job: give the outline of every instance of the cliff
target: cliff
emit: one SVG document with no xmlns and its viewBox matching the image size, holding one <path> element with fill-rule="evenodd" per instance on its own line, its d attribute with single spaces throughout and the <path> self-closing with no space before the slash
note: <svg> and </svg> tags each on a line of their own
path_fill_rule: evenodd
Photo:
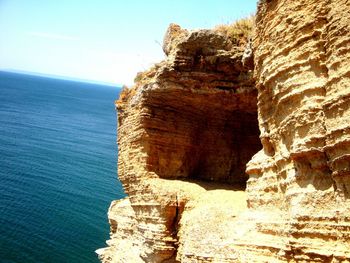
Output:
<svg viewBox="0 0 350 263">
<path fill-rule="evenodd" d="M 327 1 L 292 1 L 273 0 L 259 2 L 255 33 L 252 43 L 245 41 L 236 41 L 219 30 L 203 30 L 187 31 L 172 23 L 165 35 L 163 48 L 167 59 L 137 76 L 135 86 L 124 90 L 116 104 L 118 111 L 118 175 L 129 197 L 112 203 L 108 213 L 111 229 L 111 239 L 107 241 L 108 247 L 97 251 L 102 262 L 350 262 L 350 157 L 350 51 L 350 6 L 347 0 Z"/>
</svg>

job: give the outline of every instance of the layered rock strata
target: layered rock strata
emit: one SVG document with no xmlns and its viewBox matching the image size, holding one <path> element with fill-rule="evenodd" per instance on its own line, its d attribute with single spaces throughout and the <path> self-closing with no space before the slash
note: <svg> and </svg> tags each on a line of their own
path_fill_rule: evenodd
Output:
<svg viewBox="0 0 350 263">
<path fill-rule="evenodd" d="M 247 188 L 247 199 L 249 210 L 252 214 L 249 220 L 254 223 L 253 235 L 247 235 L 241 242 L 242 249 L 247 252 L 246 262 L 259 262 L 259 256 L 264 255 L 266 261 L 319 262 L 350 262 L 350 202 L 349 198 L 350 182 L 350 95 L 350 1 L 288 1 L 276 0 L 260 2 L 256 19 L 255 56 L 255 71 L 258 93 L 259 125 L 263 150 L 256 154 L 247 166 L 249 177 Z"/>
<path fill-rule="evenodd" d="M 256 19 L 256 30 L 252 45 L 254 53 L 254 73 L 247 62 L 252 60 L 252 52 L 230 42 L 228 38 L 210 30 L 185 31 L 176 25 L 171 25 L 166 34 L 163 48 L 168 58 L 148 71 L 138 75 L 135 87 L 124 91 L 117 103 L 119 124 L 118 131 L 119 156 L 118 175 L 129 198 L 113 202 L 109 211 L 111 238 L 108 242 L 109 247 L 98 251 L 103 262 L 350 262 L 350 31 L 350 3 L 346 0 L 296 1 L 266 0 L 259 3 Z"/>
<path fill-rule="evenodd" d="M 236 215 L 246 207 L 244 189 L 248 178 L 245 172 L 246 164 L 261 147 L 257 118 L 257 93 L 252 76 L 252 70 L 244 66 L 242 60 L 245 48 L 233 45 L 227 37 L 211 30 L 187 31 L 172 23 L 167 31 L 164 41 L 164 51 L 167 55 L 167 59 L 148 71 L 139 74 L 134 88 L 123 90 L 120 98 L 116 103 L 118 110 L 118 175 L 128 196 L 125 200 L 113 203 L 109 212 L 111 227 L 111 239 L 108 243 L 110 248 L 98 251 L 103 262 L 169 262 L 195 260 L 205 261 L 215 259 L 224 262 L 228 251 L 233 254 L 233 249 L 227 239 L 231 230 L 227 230 L 228 225 L 235 221 Z M 134 251 L 132 259 L 127 257 L 130 251 Z M 193 224 L 193 220 L 198 220 L 198 224 Z M 209 249 L 203 249 L 204 243 Z"/>
</svg>

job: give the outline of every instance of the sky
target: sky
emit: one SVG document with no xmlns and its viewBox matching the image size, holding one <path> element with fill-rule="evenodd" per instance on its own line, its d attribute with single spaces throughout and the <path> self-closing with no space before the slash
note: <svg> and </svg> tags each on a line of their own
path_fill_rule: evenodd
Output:
<svg viewBox="0 0 350 263">
<path fill-rule="evenodd" d="M 170 23 L 176 23 L 186 29 L 211 28 L 219 24 L 226 24 L 255 13 L 257 1 L 253 0 L 44 0 L 0 0 L 0 70 L 16 70 L 55 75 L 120 85 L 124 84 L 131 85 L 137 72 L 145 70 L 151 65 L 165 58 L 161 47 L 164 34 Z"/>
</svg>

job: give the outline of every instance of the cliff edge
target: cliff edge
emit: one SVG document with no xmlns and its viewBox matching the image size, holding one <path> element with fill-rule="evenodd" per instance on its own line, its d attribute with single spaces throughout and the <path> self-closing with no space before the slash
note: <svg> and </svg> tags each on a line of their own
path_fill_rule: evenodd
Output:
<svg viewBox="0 0 350 263">
<path fill-rule="evenodd" d="M 97 251 L 102 262 L 350 262 L 350 131 L 350 6 L 347 0 L 299 1 L 266 0 L 259 3 L 253 40 L 236 41 L 219 30 L 185 30 L 174 24 L 170 25 L 164 39 L 163 49 L 168 58 L 137 77 L 133 88 L 123 90 L 116 104 L 118 111 L 118 175 L 128 197 L 111 203 L 108 213 L 111 229 L 111 236 L 107 247 Z"/>
</svg>

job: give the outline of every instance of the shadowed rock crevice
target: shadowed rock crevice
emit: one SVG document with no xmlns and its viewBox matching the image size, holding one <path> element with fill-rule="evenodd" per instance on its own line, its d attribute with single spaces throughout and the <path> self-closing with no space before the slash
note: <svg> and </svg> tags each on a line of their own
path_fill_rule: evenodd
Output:
<svg viewBox="0 0 350 263">
<path fill-rule="evenodd" d="M 261 149 L 257 119 L 256 107 L 249 108 L 244 100 L 254 100 L 255 93 L 247 94 L 240 94 L 218 91 L 200 94 L 179 87 L 172 91 L 167 90 L 151 93 L 144 98 L 147 103 L 146 108 L 148 113 L 143 115 L 142 121 L 146 134 L 144 142 L 147 146 L 147 168 L 161 178 L 174 179 L 192 179 L 244 185 L 248 178 L 245 172 L 246 164 L 257 151 Z"/>
</svg>

